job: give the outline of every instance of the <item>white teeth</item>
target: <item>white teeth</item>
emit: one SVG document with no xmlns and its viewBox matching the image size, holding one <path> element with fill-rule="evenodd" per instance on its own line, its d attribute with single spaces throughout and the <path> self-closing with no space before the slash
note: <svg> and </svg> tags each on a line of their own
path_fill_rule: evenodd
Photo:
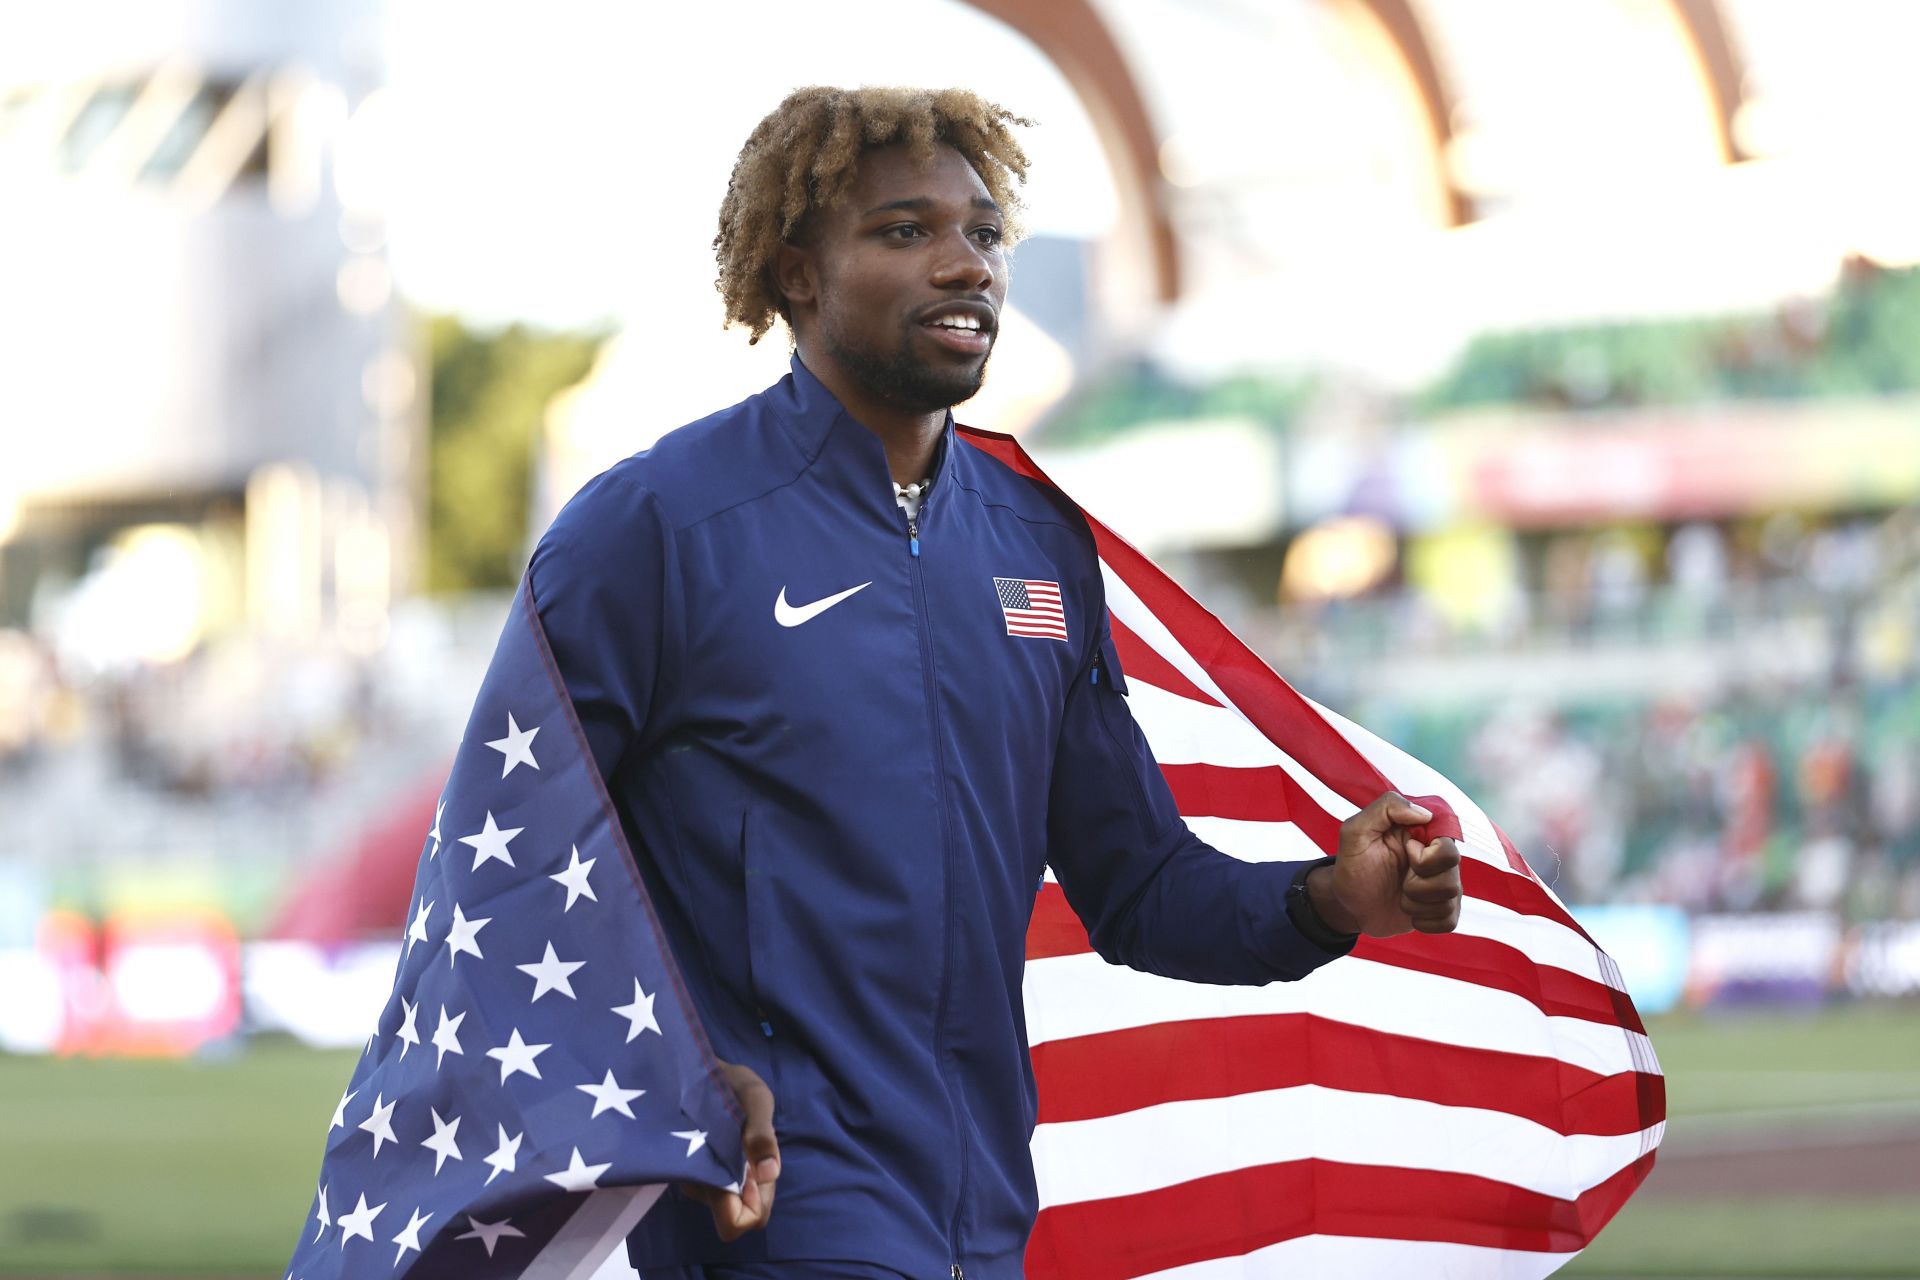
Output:
<svg viewBox="0 0 1920 1280">
<path fill-rule="evenodd" d="M 980 327 L 978 320 L 974 317 L 968 316 L 953 316 L 939 319 L 932 323 L 939 327 L 946 327 L 972 331 L 978 331 Z"/>
</svg>

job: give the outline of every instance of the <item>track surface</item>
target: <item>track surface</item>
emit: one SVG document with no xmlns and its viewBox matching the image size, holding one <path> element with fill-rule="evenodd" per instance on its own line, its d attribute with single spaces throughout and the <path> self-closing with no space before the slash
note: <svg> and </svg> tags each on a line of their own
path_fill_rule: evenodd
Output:
<svg viewBox="0 0 1920 1280">
<path fill-rule="evenodd" d="M 1671 1134 L 1641 1194 L 1666 1199 L 1739 1196 L 1920 1196 L 1920 1125 L 1905 1117 L 1899 1122 L 1874 1126 L 1855 1123 L 1814 1128 L 1798 1125 L 1725 1137 Z"/>
</svg>

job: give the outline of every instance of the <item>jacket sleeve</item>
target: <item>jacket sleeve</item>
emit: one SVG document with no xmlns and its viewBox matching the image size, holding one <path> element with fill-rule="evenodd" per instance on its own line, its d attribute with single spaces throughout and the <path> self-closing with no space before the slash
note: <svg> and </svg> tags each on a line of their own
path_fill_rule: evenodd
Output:
<svg viewBox="0 0 1920 1280">
<path fill-rule="evenodd" d="M 528 568 L 531 593 L 556 663 L 602 776 L 610 777 L 626 754 L 657 739 L 670 722 L 683 656 L 683 612 L 671 532 L 654 494 L 634 480 L 625 462 L 592 479 L 566 505 L 536 546 Z"/>
<path fill-rule="evenodd" d="M 1188 828 L 1130 710 L 1102 606 L 1097 647 L 1069 692 L 1051 780 L 1048 822 L 1049 859 L 1069 903 L 1085 924 L 1095 949 L 1107 961 L 1186 981 L 1249 985 L 1297 979 L 1351 949 L 1326 950 L 1300 933 L 1286 912 L 1286 891 L 1311 863 L 1240 861 L 1202 841 Z"/>
</svg>

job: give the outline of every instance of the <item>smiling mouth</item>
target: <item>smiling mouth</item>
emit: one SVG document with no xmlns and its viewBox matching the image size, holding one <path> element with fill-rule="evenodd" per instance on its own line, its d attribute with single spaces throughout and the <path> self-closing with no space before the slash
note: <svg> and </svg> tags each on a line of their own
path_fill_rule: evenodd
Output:
<svg viewBox="0 0 1920 1280">
<path fill-rule="evenodd" d="M 960 354 L 984 354 L 992 345 L 991 333 L 973 317 L 948 316 L 919 326 L 929 332 L 939 344 Z"/>
</svg>

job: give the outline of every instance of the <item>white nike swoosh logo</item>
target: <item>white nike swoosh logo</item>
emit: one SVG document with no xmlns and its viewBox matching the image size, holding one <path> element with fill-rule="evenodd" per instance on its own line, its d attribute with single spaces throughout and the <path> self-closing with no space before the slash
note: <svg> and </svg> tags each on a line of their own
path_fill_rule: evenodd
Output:
<svg viewBox="0 0 1920 1280">
<path fill-rule="evenodd" d="M 776 621 L 783 627 L 796 627 L 812 619 L 868 586 L 871 582 L 865 582 L 823 599 L 801 606 L 790 605 L 786 600 L 784 586 L 776 601 L 774 612 Z"/>
</svg>

